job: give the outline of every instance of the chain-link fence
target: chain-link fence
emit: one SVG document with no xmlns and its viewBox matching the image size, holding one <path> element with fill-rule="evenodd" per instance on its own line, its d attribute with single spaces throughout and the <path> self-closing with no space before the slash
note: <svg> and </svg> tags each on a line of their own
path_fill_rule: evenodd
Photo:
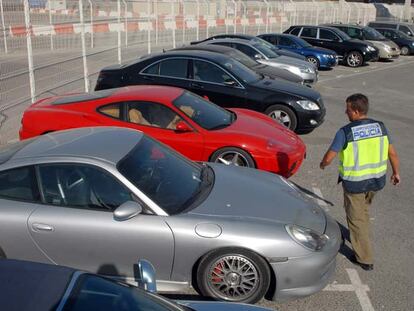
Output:
<svg viewBox="0 0 414 311">
<path fill-rule="evenodd" d="M 355 23 L 365 24 L 376 18 L 376 8 L 372 4 L 324 1 L 264 0 L 260 1 L 220 0 L 211 1 L 203 0 L 160 0 L 156 1 L 138 0 L 0 0 L 1 8 L 0 53 L 0 112 L 8 108 L 56 93 L 93 90 L 99 70 L 104 66 L 130 61 L 148 53 L 176 47 L 220 33 L 240 33 L 257 34 L 267 32 L 281 32 L 294 24 L 316 24 L 332 22 Z M 402 6 L 393 5 L 388 9 L 398 18 L 402 16 Z"/>
</svg>

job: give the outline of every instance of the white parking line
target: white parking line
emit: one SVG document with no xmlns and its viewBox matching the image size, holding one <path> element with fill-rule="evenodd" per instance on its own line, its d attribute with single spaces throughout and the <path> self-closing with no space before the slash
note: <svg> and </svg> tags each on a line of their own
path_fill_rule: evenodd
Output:
<svg viewBox="0 0 414 311">
<path fill-rule="evenodd" d="M 367 292 L 371 289 L 369 289 L 368 285 L 363 284 L 359 276 L 357 271 L 354 269 L 345 269 L 348 274 L 351 284 L 331 284 L 325 287 L 324 291 L 355 291 L 357 297 L 363 311 L 375 311 L 372 305 Z"/>
</svg>

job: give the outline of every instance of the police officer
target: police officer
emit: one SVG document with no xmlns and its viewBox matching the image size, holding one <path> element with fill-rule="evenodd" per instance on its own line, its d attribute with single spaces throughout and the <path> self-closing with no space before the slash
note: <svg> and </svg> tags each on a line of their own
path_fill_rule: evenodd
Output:
<svg viewBox="0 0 414 311">
<path fill-rule="evenodd" d="M 376 192 L 382 189 L 386 182 L 387 160 L 391 163 L 392 171 L 391 182 L 395 185 L 400 183 L 398 156 L 392 144 L 386 128 L 382 122 L 367 118 L 369 104 L 366 96 L 362 94 L 353 94 L 346 99 L 346 113 L 349 119 L 350 123 L 338 130 L 330 147 L 324 156 L 319 167 L 323 169 L 330 164 L 339 152 L 339 177 L 338 182 L 342 182 L 344 194 L 344 203 L 351 242 L 355 255 L 350 259 L 366 271 L 373 270 L 373 255 L 369 235 L 369 216 L 368 209 Z"/>
</svg>

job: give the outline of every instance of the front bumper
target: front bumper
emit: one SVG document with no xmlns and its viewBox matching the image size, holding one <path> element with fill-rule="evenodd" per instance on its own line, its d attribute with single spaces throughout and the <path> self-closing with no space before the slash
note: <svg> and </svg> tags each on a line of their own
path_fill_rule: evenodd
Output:
<svg viewBox="0 0 414 311">
<path fill-rule="evenodd" d="M 321 57 L 320 62 L 320 67 L 323 68 L 331 68 L 337 65 L 338 63 L 338 59 L 336 55 L 332 56 L 334 57 L 327 57 L 329 58 L 323 57 Z"/>
<path fill-rule="evenodd" d="M 311 255 L 303 257 L 291 258 L 283 262 L 276 262 L 270 264 L 276 277 L 276 289 L 271 300 L 279 302 L 304 297 L 315 293 L 323 289 L 328 284 L 335 272 L 336 264 L 336 256 L 342 242 L 342 236 L 337 222 L 327 215 L 327 225 L 325 233 L 330 239 L 322 251 L 312 253 Z"/>
<path fill-rule="evenodd" d="M 322 105 L 321 106 L 319 110 L 306 110 L 299 106 L 300 105 L 295 104 L 295 108 L 297 115 L 297 122 L 298 120 L 296 131 L 300 131 L 305 130 L 305 131 L 313 129 L 320 126 L 324 121 L 325 113 L 326 115 L 326 110 L 322 103 Z"/>
<path fill-rule="evenodd" d="M 381 49 L 379 54 L 379 58 L 382 59 L 394 59 L 398 58 L 400 54 L 400 50 L 398 48 L 398 50 L 394 48 L 395 49 L 389 50 Z"/>
<path fill-rule="evenodd" d="M 377 61 L 379 58 L 379 50 L 377 49 L 374 50 L 376 51 L 367 51 L 363 52 L 363 58 L 364 62 Z"/>
</svg>

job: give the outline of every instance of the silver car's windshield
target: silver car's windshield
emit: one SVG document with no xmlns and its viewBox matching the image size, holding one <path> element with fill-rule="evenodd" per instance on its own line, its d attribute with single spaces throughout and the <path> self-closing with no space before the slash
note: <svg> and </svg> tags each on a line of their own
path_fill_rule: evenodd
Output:
<svg viewBox="0 0 414 311">
<path fill-rule="evenodd" d="M 262 43 L 263 42 L 257 42 L 253 43 L 253 46 L 262 53 L 268 58 L 274 58 L 279 57 L 279 56 L 272 48 L 267 45 Z"/>
<path fill-rule="evenodd" d="M 363 29 L 366 41 L 367 40 L 379 40 L 383 41 L 387 39 L 380 33 L 374 29 L 369 27 L 367 27 Z"/>
<path fill-rule="evenodd" d="M 118 170 L 132 183 L 162 208 L 170 215 L 178 214 L 191 208 L 209 193 L 214 175 L 206 166 L 200 165 L 185 158 L 169 148 L 144 135 L 139 142 L 117 165 Z"/>
</svg>

